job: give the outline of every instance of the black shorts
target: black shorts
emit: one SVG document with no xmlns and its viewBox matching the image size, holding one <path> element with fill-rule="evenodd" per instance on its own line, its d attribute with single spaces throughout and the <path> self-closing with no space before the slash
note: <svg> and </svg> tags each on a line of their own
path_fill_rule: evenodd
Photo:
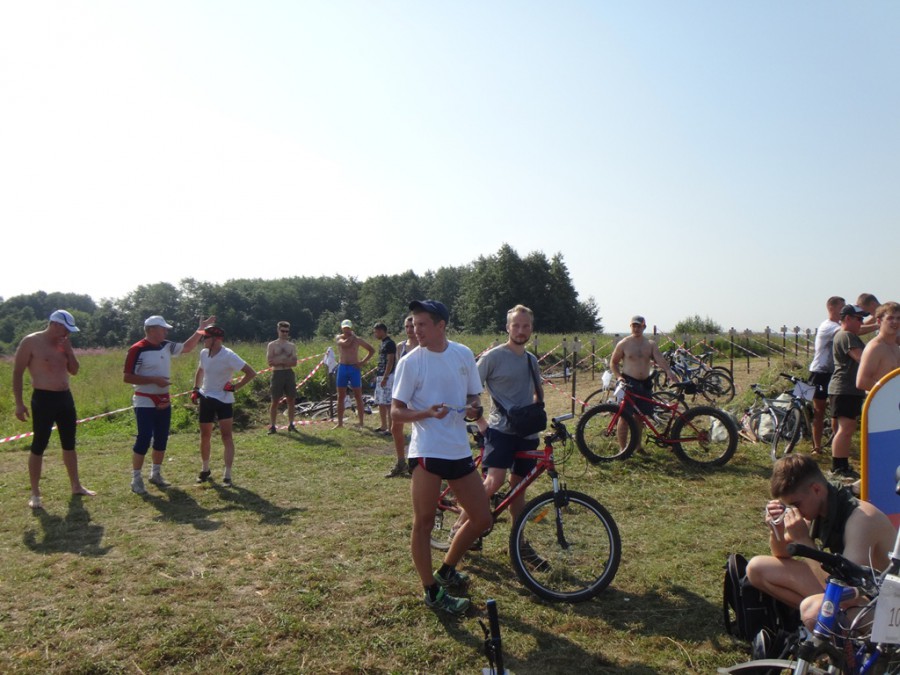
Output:
<svg viewBox="0 0 900 675">
<path fill-rule="evenodd" d="M 530 439 L 519 436 L 504 433 L 488 426 L 485 436 L 485 454 L 482 464 L 483 468 L 491 468 L 512 469 L 512 473 L 517 476 L 524 477 L 536 466 L 536 460 L 516 458 L 515 453 L 519 451 L 528 451 L 537 449 L 539 442 L 539 438 Z"/>
<path fill-rule="evenodd" d="M 860 416 L 865 398 L 864 396 L 841 394 L 837 395 L 832 395 L 829 397 L 832 416 L 836 418 L 842 418 L 856 419 Z"/>
<path fill-rule="evenodd" d="M 225 403 L 215 398 L 205 396 L 201 395 L 199 402 L 199 421 L 201 424 L 212 423 L 216 420 L 225 420 L 233 418 L 233 404 L 229 403 Z"/>
<path fill-rule="evenodd" d="M 441 479 L 450 481 L 462 478 L 476 470 L 474 459 L 471 457 L 454 460 L 435 458 L 418 457 L 408 459 L 409 472 L 412 473 L 415 468 L 420 467 L 426 471 L 433 474 L 438 475 Z"/>
<path fill-rule="evenodd" d="M 652 377 L 642 380 L 623 374 L 623 378 L 630 387 L 631 392 L 647 398 L 652 398 Z M 654 406 L 651 402 L 635 398 L 634 401 L 634 406 L 629 406 L 629 412 L 633 412 L 633 408 L 635 407 L 647 416 L 653 413 Z"/>
<path fill-rule="evenodd" d="M 60 391 L 36 390 L 32 392 L 31 400 L 33 439 L 30 453 L 42 456 L 48 445 L 53 426 L 56 424 L 62 450 L 75 451 L 76 427 L 77 415 L 73 397 L 69 390 Z"/>
<path fill-rule="evenodd" d="M 828 387 L 831 377 L 831 373 L 812 371 L 808 380 L 808 384 L 815 386 L 814 400 L 828 400 Z"/>
</svg>

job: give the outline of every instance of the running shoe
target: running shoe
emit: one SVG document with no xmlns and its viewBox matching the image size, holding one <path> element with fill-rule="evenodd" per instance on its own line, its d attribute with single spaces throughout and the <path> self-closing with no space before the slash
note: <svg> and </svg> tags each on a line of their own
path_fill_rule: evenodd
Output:
<svg viewBox="0 0 900 675">
<path fill-rule="evenodd" d="M 170 483 L 163 478 L 161 474 L 150 474 L 149 482 L 161 488 L 165 488 L 170 487 Z"/>
<path fill-rule="evenodd" d="M 138 477 L 134 477 L 131 483 L 131 489 L 134 493 L 139 495 L 146 494 L 146 489 L 143 480 L 141 476 L 136 476 Z"/>
<path fill-rule="evenodd" d="M 436 609 L 458 616 L 464 614 L 470 605 L 470 600 L 466 598 L 460 598 L 452 596 L 448 593 L 445 588 L 441 587 L 433 601 L 426 590 L 424 596 L 425 603 L 429 608 Z"/>
<path fill-rule="evenodd" d="M 211 475 L 211 471 L 201 471 L 198 476 L 196 481 L 198 484 L 203 483 L 209 481 Z"/>
<path fill-rule="evenodd" d="M 276 428 L 273 424 L 273 426 L 270 426 L 267 432 L 267 435 L 272 435 L 276 434 Z"/>
<path fill-rule="evenodd" d="M 453 569 L 446 576 L 442 575 L 437 570 L 434 574 L 435 579 L 441 587 L 458 589 L 467 585 L 469 581 L 469 576 L 466 574 Z"/>
</svg>

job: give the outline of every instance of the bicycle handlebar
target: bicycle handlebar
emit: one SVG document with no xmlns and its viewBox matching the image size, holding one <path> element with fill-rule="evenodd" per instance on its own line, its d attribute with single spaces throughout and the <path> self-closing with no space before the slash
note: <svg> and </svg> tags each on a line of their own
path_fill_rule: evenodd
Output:
<svg viewBox="0 0 900 675">
<path fill-rule="evenodd" d="M 802 544 L 792 543 L 787 546 L 788 553 L 793 556 L 806 558 L 819 562 L 823 569 L 832 576 L 852 586 L 859 588 L 868 594 L 877 593 L 877 587 L 875 582 L 878 572 L 869 567 L 859 565 L 839 555 L 826 552 Z"/>
</svg>

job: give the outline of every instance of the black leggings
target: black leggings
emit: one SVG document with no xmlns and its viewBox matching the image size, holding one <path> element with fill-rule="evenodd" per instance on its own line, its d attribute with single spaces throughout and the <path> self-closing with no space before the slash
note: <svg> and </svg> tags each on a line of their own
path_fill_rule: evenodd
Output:
<svg viewBox="0 0 900 675">
<path fill-rule="evenodd" d="M 61 391 L 36 390 L 32 394 L 31 402 L 33 429 L 34 434 L 30 453 L 37 455 L 42 455 L 47 447 L 54 423 L 59 433 L 62 450 L 74 451 L 76 439 L 76 423 L 77 415 L 73 397 L 69 390 Z"/>
</svg>

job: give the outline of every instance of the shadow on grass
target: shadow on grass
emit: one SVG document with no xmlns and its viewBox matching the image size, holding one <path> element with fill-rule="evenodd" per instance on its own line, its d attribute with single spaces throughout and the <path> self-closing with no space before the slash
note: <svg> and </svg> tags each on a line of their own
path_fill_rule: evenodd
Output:
<svg viewBox="0 0 900 675">
<path fill-rule="evenodd" d="M 38 541 L 36 530 L 28 529 L 23 535 L 23 543 L 32 551 L 43 554 L 64 552 L 87 556 L 102 556 L 109 552 L 113 547 L 101 547 L 104 530 L 102 526 L 91 523 L 91 517 L 83 503 L 84 495 L 71 495 L 66 516 L 62 517 L 49 514 L 43 509 L 36 509 L 32 515 L 39 520 L 44 536 Z"/>
<path fill-rule="evenodd" d="M 718 475 L 727 476 L 763 477 L 767 479 L 771 476 L 772 464 L 770 460 L 758 464 L 754 458 L 740 455 L 743 446 L 739 445 L 734 457 L 725 465 L 706 468 L 697 466 L 690 466 L 681 461 L 671 449 L 659 447 L 649 443 L 645 448 L 646 454 L 636 453 L 627 459 L 593 465 L 588 464 L 588 468 L 592 467 L 602 473 L 609 473 L 613 475 L 618 472 L 667 476 L 689 481 L 705 481 Z"/>
<path fill-rule="evenodd" d="M 254 512 L 260 515 L 260 524 L 275 525 L 287 525 L 291 523 L 293 514 L 305 512 L 306 508 L 298 507 L 283 508 L 274 504 L 253 491 L 238 486 L 228 487 L 213 482 L 212 487 L 217 493 L 221 500 L 229 503 L 227 510 L 239 509 Z"/>
<path fill-rule="evenodd" d="M 233 505 L 215 509 L 208 509 L 202 506 L 184 490 L 170 486 L 158 496 L 149 492 L 141 496 L 143 500 L 156 508 L 161 513 L 161 519 L 179 524 L 190 525 L 198 530 L 207 531 L 213 531 L 222 526 L 221 522 L 209 519 L 212 515 L 233 510 Z"/>
<path fill-rule="evenodd" d="M 642 667 L 625 667 L 583 649 L 576 643 L 558 632 L 518 620 L 514 617 L 504 616 L 502 607 L 498 603 L 501 643 L 505 634 L 530 635 L 536 644 L 531 652 L 524 654 L 513 654 L 508 648 L 503 651 L 503 668 L 515 673 L 580 672 L 605 673 L 654 673 L 653 669 Z M 436 615 L 445 628 L 447 635 L 474 652 L 484 654 L 484 635 L 473 634 L 469 619 L 476 617 L 481 624 L 483 633 L 488 624 L 487 609 L 477 606 L 469 609 L 466 620 L 444 614 Z M 529 665 L 531 661 L 541 664 L 538 668 Z M 488 667 L 488 658 L 484 655 L 484 666 Z"/>
</svg>

